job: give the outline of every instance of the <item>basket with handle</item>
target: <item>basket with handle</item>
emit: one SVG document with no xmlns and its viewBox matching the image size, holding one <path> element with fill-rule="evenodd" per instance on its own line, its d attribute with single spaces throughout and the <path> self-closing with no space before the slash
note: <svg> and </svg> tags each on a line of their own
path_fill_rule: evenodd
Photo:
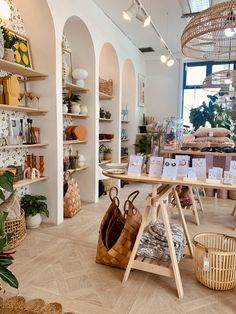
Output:
<svg viewBox="0 0 236 314">
<path fill-rule="evenodd" d="M 201 283 L 209 288 L 216 290 L 228 290 L 233 288 L 236 284 L 236 238 L 224 235 L 225 234 L 207 232 L 195 235 L 193 239 L 193 243 L 195 248 L 194 261 L 194 268 L 196 277 Z"/>
<path fill-rule="evenodd" d="M 123 268 L 125 269 L 128 263 L 130 255 L 132 251 L 136 238 L 138 231 L 140 227 L 142 218 L 140 212 L 133 204 L 134 199 L 136 198 L 140 191 L 135 191 L 129 195 L 127 199 L 124 204 L 124 214 L 122 214 L 119 208 L 118 189 L 114 187 L 112 187 L 109 192 L 111 203 L 105 215 L 102 220 L 100 227 L 98 241 L 96 258 L 96 262 L 99 263 L 115 267 Z M 115 196 L 111 196 L 113 191 L 115 191 Z"/>
</svg>

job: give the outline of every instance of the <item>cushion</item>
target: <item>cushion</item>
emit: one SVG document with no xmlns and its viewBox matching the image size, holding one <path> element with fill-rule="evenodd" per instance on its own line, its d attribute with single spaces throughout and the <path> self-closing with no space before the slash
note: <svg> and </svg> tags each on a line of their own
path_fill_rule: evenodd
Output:
<svg viewBox="0 0 236 314">
<path fill-rule="evenodd" d="M 6 220 L 12 220 L 19 219 L 21 215 L 21 212 L 20 203 L 15 191 L 9 196 L 10 197 L 1 204 L 0 205 L 0 211 L 3 211 L 8 213 Z"/>
<path fill-rule="evenodd" d="M 210 132 L 210 135 L 211 133 L 213 137 L 224 137 L 230 134 L 231 133 L 230 130 L 227 129 L 222 127 L 216 128 L 211 128 L 201 127 L 203 128 L 199 128 L 194 134 L 194 136 L 199 137 L 208 137 Z"/>
<path fill-rule="evenodd" d="M 220 143 L 231 143 L 229 144 L 233 143 L 233 140 L 227 137 L 200 137 L 195 139 L 195 142 L 204 142 L 217 143 L 215 144 Z"/>
</svg>

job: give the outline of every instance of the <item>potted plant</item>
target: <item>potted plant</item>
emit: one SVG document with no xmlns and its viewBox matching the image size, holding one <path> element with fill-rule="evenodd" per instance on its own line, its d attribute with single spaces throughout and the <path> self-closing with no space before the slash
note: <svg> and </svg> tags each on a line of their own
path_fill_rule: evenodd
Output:
<svg viewBox="0 0 236 314">
<path fill-rule="evenodd" d="M 103 144 L 99 146 L 99 162 L 102 162 L 104 159 L 104 151 L 106 148 L 107 147 Z"/>
<path fill-rule="evenodd" d="M 100 108 L 100 118 L 105 118 L 105 110 L 102 108 Z"/>
<path fill-rule="evenodd" d="M 4 59 L 11 62 L 15 62 L 14 49 L 14 45 L 18 39 L 17 36 L 10 33 L 9 34 L 9 30 L 3 26 L 1 26 L 1 30 L 3 35 L 4 43 Z"/>
<path fill-rule="evenodd" d="M 110 119 L 111 117 L 111 112 L 107 111 L 105 111 L 105 117 L 106 119 Z"/>
<path fill-rule="evenodd" d="M 70 113 L 79 114 L 81 110 L 80 109 L 80 105 L 79 103 L 80 99 L 80 95 L 72 93 L 71 92 L 71 96 L 66 95 L 63 99 L 63 103 L 66 104 L 67 104 L 69 114 Z"/>
<path fill-rule="evenodd" d="M 38 228 L 42 222 L 42 218 L 41 214 L 45 214 L 48 218 L 49 216 L 49 212 L 47 207 L 47 203 L 45 202 L 47 199 L 45 196 L 41 195 L 33 195 L 25 194 L 21 199 L 21 207 L 24 209 L 26 218 L 26 224 L 28 228 Z"/>
<path fill-rule="evenodd" d="M 111 160 L 112 158 L 112 153 L 111 155 L 112 149 L 111 148 L 107 148 L 107 146 L 104 150 L 104 160 Z"/>
</svg>

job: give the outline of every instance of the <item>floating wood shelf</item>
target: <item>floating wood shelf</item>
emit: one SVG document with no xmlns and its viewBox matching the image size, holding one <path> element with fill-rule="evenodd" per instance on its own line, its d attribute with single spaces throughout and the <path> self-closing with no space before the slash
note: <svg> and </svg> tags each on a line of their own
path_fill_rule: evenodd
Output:
<svg viewBox="0 0 236 314">
<path fill-rule="evenodd" d="M 90 90 L 88 89 L 82 88 L 75 84 L 69 82 L 65 82 L 63 86 L 63 88 L 69 90 L 73 92 L 82 93 L 86 93 Z"/>
<path fill-rule="evenodd" d="M 113 120 L 112 119 L 100 118 L 99 117 L 99 121 L 104 122 L 112 122 Z"/>
<path fill-rule="evenodd" d="M 35 179 L 24 179 L 19 181 L 14 184 L 14 188 L 18 188 L 29 185 L 34 184 L 39 182 L 44 181 L 48 179 L 48 177 L 44 176 L 46 177 L 43 177 Z"/>
<path fill-rule="evenodd" d="M 44 144 L 27 144 L 23 145 L 25 144 L 19 145 L 10 145 L 0 146 L 0 150 L 6 149 L 10 149 L 25 148 L 43 148 L 47 146 L 49 144 L 45 143 L 42 143 Z"/>
<path fill-rule="evenodd" d="M 121 139 L 121 142 L 125 142 L 129 141 L 129 139 Z"/>
<path fill-rule="evenodd" d="M 99 165 L 104 165 L 112 162 L 112 159 L 108 160 L 104 160 L 99 163 Z"/>
<path fill-rule="evenodd" d="M 68 141 L 64 141 L 63 144 L 64 145 L 78 144 L 82 144 L 87 143 L 86 139 L 85 141 L 73 140 L 66 140 Z"/>
<path fill-rule="evenodd" d="M 130 121 L 125 120 L 121 120 L 121 123 L 129 123 Z"/>
<path fill-rule="evenodd" d="M 102 139 L 104 140 L 99 140 L 100 143 L 111 142 L 113 140 L 107 139 Z"/>
<path fill-rule="evenodd" d="M 17 74 L 28 78 L 29 81 L 31 77 L 34 80 L 43 80 L 49 75 L 41 73 L 37 71 L 23 66 L 16 63 L 11 62 L 1 59 L 0 60 L 0 68 L 1 70 Z"/>
<path fill-rule="evenodd" d="M 45 115 L 48 111 L 42 109 L 30 108 L 31 107 L 16 106 L 1 104 L 0 105 L 0 110 L 12 111 L 19 112 L 24 112 L 30 115 L 35 115 L 33 116 L 41 115 Z"/>
<path fill-rule="evenodd" d="M 127 155 L 123 155 L 125 156 L 121 156 L 121 159 L 126 159 L 130 156 Z"/>
<path fill-rule="evenodd" d="M 111 96 L 107 94 L 100 92 L 99 93 L 99 99 L 102 100 L 109 100 L 113 99 L 113 96 Z"/>
<path fill-rule="evenodd" d="M 64 116 L 68 116 L 72 118 L 83 119 L 89 118 L 88 117 L 88 115 L 84 114 L 80 114 L 68 113 L 63 113 Z"/>
<path fill-rule="evenodd" d="M 79 172 L 87 169 L 88 167 L 89 166 L 86 166 L 82 167 L 74 169 L 69 169 L 65 172 L 69 172 L 71 174 L 75 172 Z"/>
</svg>

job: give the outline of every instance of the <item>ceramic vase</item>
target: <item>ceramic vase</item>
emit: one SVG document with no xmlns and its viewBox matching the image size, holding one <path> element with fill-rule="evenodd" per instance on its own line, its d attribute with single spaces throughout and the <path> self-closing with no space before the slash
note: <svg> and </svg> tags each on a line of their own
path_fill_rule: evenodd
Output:
<svg viewBox="0 0 236 314">
<path fill-rule="evenodd" d="M 38 228 L 40 225 L 42 221 L 42 218 L 40 213 L 37 213 L 37 214 L 33 216 L 31 215 L 27 216 L 26 219 L 26 224 L 27 228 Z"/>
<path fill-rule="evenodd" d="M 80 80 L 76 80 L 76 85 L 80 87 L 80 88 L 84 88 L 85 86 L 85 81 L 82 79 L 78 79 Z"/>
<path fill-rule="evenodd" d="M 68 113 L 68 108 L 67 104 L 63 104 L 63 113 Z"/>
<path fill-rule="evenodd" d="M 71 104 L 72 104 L 71 108 L 71 112 L 75 114 L 79 114 L 80 112 L 80 104 L 76 102 L 72 102 Z"/>
<path fill-rule="evenodd" d="M 88 114 L 88 109 L 87 105 L 81 105 L 80 108 L 80 113 L 83 114 Z"/>
</svg>

